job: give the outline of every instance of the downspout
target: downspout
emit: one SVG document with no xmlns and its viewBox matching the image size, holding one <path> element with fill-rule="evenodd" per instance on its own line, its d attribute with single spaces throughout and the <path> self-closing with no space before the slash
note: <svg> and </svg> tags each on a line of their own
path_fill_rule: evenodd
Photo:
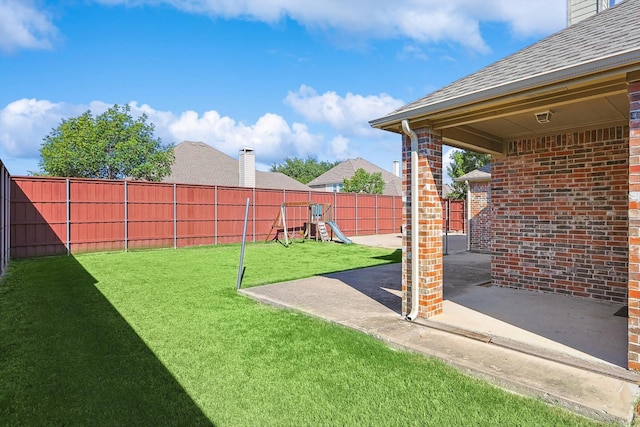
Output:
<svg viewBox="0 0 640 427">
<path fill-rule="evenodd" d="M 411 312 L 404 318 L 409 321 L 413 321 L 417 318 L 419 311 L 419 236 L 418 227 L 419 229 L 418 190 L 418 138 L 416 134 L 410 127 L 406 119 L 401 121 L 403 130 L 411 139 L 411 218 L 411 281 L 412 285 Z"/>
<path fill-rule="evenodd" d="M 467 192 L 467 233 L 467 251 L 471 251 L 471 196 L 470 185 L 468 180 L 465 180 L 465 184 Z"/>
</svg>

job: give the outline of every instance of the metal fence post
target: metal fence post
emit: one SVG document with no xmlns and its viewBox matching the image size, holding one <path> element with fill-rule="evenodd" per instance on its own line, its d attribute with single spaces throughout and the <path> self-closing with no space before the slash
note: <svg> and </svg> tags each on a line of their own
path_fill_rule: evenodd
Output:
<svg viewBox="0 0 640 427">
<path fill-rule="evenodd" d="M 356 236 L 360 235 L 358 233 L 358 193 L 355 193 L 355 234 Z"/>
<path fill-rule="evenodd" d="M 252 208 L 252 214 L 253 234 L 253 242 L 257 241 L 256 240 L 256 191 L 255 187 L 253 187 L 252 192 L 252 201 L 253 199 Z"/>
<path fill-rule="evenodd" d="M 378 234 L 378 227 L 379 229 L 378 222 L 378 194 L 376 194 L 375 197 L 375 234 Z"/>
<path fill-rule="evenodd" d="M 177 191 L 177 187 L 175 183 L 173 185 L 173 233 L 174 241 L 173 246 L 175 250 L 177 247 Z"/>
<path fill-rule="evenodd" d="M 66 180 L 66 251 L 68 256 L 71 253 L 70 248 L 70 238 L 71 240 L 70 231 L 70 216 L 71 212 L 70 205 L 70 180 L 68 177 Z"/>
<path fill-rule="evenodd" d="M 218 244 L 218 185 L 214 186 L 214 245 Z"/>
<path fill-rule="evenodd" d="M 128 250 L 128 188 L 127 181 L 124 181 L 124 249 L 126 253 Z"/>
</svg>

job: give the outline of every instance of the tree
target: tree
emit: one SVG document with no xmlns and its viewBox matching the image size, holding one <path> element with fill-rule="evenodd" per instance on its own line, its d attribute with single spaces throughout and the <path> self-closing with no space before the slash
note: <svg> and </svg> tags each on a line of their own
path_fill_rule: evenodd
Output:
<svg viewBox="0 0 640 427">
<path fill-rule="evenodd" d="M 359 168 L 351 179 L 344 178 L 343 183 L 343 187 L 342 192 L 377 194 L 382 194 L 385 185 L 381 172 L 371 173 L 367 173 L 363 168 Z"/>
<path fill-rule="evenodd" d="M 491 156 L 488 154 L 484 154 L 468 151 L 453 151 L 450 155 L 451 161 L 447 167 L 447 173 L 450 178 L 454 179 L 485 165 L 491 163 Z M 451 198 L 460 199 L 465 198 L 466 190 L 465 183 L 453 181 L 452 188 Z"/>
<path fill-rule="evenodd" d="M 155 125 L 148 123 L 146 113 L 134 120 L 131 116 L 129 105 L 121 106 L 116 104 L 101 115 L 94 117 L 90 110 L 77 117 L 64 120 L 44 138 L 44 142 L 40 150 L 41 157 L 39 164 L 42 174 L 52 176 L 113 179 L 131 178 L 158 181 L 170 174 L 174 156 L 172 146 L 162 146 L 160 138 L 154 138 Z"/>
<path fill-rule="evenodd" d="M 290 158 L 288 156 L 282 164 L 272 164 L 271 168 L 271 172 L 279 172 L 297 180 L 302 183 L 306 184 L 339 164 L 339 161 L 333 162 L 321 161 L 323 162 L 318 162 L 316 158 L 310 157 L 303 159 L 296 157 Z"/>
</svg>

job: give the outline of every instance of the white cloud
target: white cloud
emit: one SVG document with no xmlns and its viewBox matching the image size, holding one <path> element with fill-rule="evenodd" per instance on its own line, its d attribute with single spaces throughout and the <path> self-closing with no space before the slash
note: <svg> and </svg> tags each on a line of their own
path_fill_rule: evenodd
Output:
<svg viewBox="0 0 640 427">
<path fill-rule="evenodd" d="M 368 123 L 372 118 L 381 117 L 405 104 L 404 101 L 396 99 L 387 94 L 365 96 L 357 94 L 348 93 L 344 96 L 340 96 L 336 92 L 330 91 L 320 94 L 310 87 L 303 84 L 296 92 L 289 92 L 284 101 L 308 121 L 318 123 L 327 123 L 335 130 L 347 135 L 368 136 L 381 136 L 381 132 L 370 127 Z"/>
<path fill-rule="evenodd" d="M 454 43 L 472 50 L 483 52 L 490 50 L 481 32 L 481 24 L 489 22 L 505 23 L 517 37 L 535 36 L 547 34 L 562 28 L 566 19 L 566 2 L 558 0 L 538 0 L 534 1 L 516 0 L 380 0 L 358 1 L 329 0 L 93 0 L 103 5 L 146 6 L 169 5 L 185 13 L 202 14 L 216 18 L 252 20 L 275 24 L 288 17 L 310 30 L 332 35 L 332 40 L 349 45 L 362 41 L 381 39 L 405 38 L 420 43 Z M 0 50 L 6 53 L 21 49 L 50 49 L 58 31 L 47 12 L 36 7 L 34 0 L 0 0 Z"/>
<path fill-rule="evenodd" d="M 61 118 L 71 114 L 81 113 L 75 107 L 62 103 L 53 103 L 47 100 L 25 99 L 20 99 L 9 104 L 0 111 L 0 147 L 10 155 L 18 157 L 33 157 L 39 155 L 39 149 L 43 138 L 60 122 Z"/>
<path fill-rule="evenodd" d="M 50 49 L 52 46 L 52 41 L 56 36 L 58 31 L 51 21 L 50 17 L 42 11 L 38 10 L 30 0 L 0 0 L 0 50 L 4 53 L 10 53 L 20 49 Z"/>
<path fill-rule="evenodd" d="M 164 143 L 180 142 L 184 140 L 202 141 L 232 156 L 237 155 L 239 148 L 250 146 L 256 149 L 259 161 L 266 163 L 281 161 L 285 155 L 304 157 L 310 155 L 331 156 L 334 150 L 333 145 L 324 144 L 323 137 L 312 133 L 305 124 L 298 123 L 289 124 L 281 115 L 266 113 L 253 124 L 248 125 L 225 116 L 221 116 L 216 110 L 208 111 L 201 115 L 193 111 L 187 111 L 175 116 L 173 112 L 156 110 L 146 104 L 139 105 L 135 102 L 130 103 L 132 117 L 137 117 L 144 113 L 148 115 L 148 122 L 155 124 L 155 135 L 161 138 Z M 95 101 L 87 105 L 73 105 L 33 99 L 20 99 L 9 104 L 0 111 L 0 151 L 12 157 L 23 158 L 38 158 L 43 138 L 64 119 L 77 116 L 90 109 L 95 116 L 102 113 L 112 105 L 101 101 Z"/>
<path fill-rule="evenodd" d="M 421 43 L 452 42 L 477 51 L 489 50 L 479 28 L 482 22 L 502 22 L 507 24 L 517 37 L 547 34 L 564 27 L 566 18 L 566 2 L 558 0 L 538 0 L 534 1 L 516 0 L 378 0 L 360 1 L 326 0 L 163 0 L 95 0 L 103 4 L 146 5 L 167 4 L 185 12 L 231 19 L 235 18 L 260 21 L 272 24 L 279 22 L 286 16 L 311 30 L 342 34 L 349 37 L 335 38 L 353 44 L 353 38 L 368 39 L 407 38 Z"/>
</svg>

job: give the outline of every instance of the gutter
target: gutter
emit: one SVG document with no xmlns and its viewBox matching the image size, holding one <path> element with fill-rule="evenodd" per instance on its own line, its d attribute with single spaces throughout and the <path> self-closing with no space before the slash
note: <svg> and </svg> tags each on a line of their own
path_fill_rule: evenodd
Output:
<svg viewBox="0 0 640 427">
<path fill-rule="evenodd" d="M 638 70 L 638 62 L 640 62 L 640 49 L 632 49 L 601 58 L 596 61 L 589 61 L 566 67 L 521 78 L 505 84 L 491 86 L 462 96 L 448 98 L 412 109 L 397 112 L 368 122 L 373 128 L 383 128 L 403 120 L 436 113 L 495 98 L 534 89 L 542 86 L 579 78 L 585 78 L 597 73 L 608 71 L 613 71 L 617 74 Z"/>
<path fill-rule="evenodd" d="M 404 318 L 409 321 L 413 321 L 418 317 L 419 309 L 419 258 L 418 254 L 419 250 L 419 233 L 418 229 L 419 225 L 418 192 L 418 139 L 417 135 L 410 127 L 408 120 L 402 120 L 402 129 L 411 139 L 411 212 L 411 280 L 412 286 L 411 309 L 410 313 Z"/>
</svg>

